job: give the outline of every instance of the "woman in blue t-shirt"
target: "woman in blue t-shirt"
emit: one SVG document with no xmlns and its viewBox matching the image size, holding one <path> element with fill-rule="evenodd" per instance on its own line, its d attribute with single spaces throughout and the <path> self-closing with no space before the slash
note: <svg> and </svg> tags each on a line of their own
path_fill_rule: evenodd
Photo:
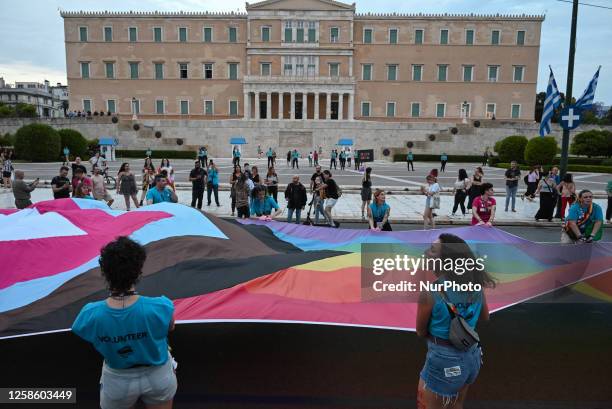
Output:
<svg viewBox="0 0 612 409">
<path fill-rule="evenodd" d="M 386 199 L 384 191 L 380 189 L 376 189 L 374 193 L 374 200 L 368 207 L 369 228 L 374 231 L 393 231 L 388 221 L 390 210 L 390 206 L 386 203 Z"/>
<path fill-rule="evenodd" d="M 418 397 L 418 406 L 422 405 L 428 409 L 445 408 L 463 408 L 469 385 L 475 382 L 480 369 L 482 352 L 478 342 L 465 351 L 455 348 L 449 340 L 449 332 L 451 317 L 445 298 L 455 307 L 455 311 L 462 316 L 471 327 L 475 328 L 479 319 L 487 321 L 489 317 L 489 311 L 483 290 L 466 292 L 446 290 L 438 291 L 421 292 L 418 303 L 416 329 L 418 335 L 427 338 L 428 350 L 425 363 L 420 375 Z M 453 234 L 441 234 L 425 254 L 427 262 L 441 268 L 452 265 L 448 270 L 434 271 L 437 278 L 436 283 L 459 284 L 479 284 L 483 289 L 495 287 L 494 279 L 482 268 L 477 268 L 478 261 L 465 241 Z"/>
<path fill-rule="evenodd" d="M 264 186 L 258 185 L 252 191 L 252 199 L 250 209 L 251 217 L 255 217 L 268 216 L 271 218 L 281 215 L 282 211 L 276 201 L 272 197 L 267 195 L 266 190 Z M 274 210 L 274 214 L 272 214 L 272 210 Z"/>
<path fill-rule="evenodd" d="M 140 296 L 135 290 L 135 283 L 139 280 L 146 257 L 146 253 L 143 247 L 127 237 L 120 237 L 102 248 L 99 262 L 103 276 L 108 284 L 109 296 L 104 300 L 85 305 L 73 324 L 72 331 L 80 337 L 91 343 L 104 358 L 100 386 L 100 408 L 105 409 L 120 409 L 133 407 L 140 398 L 147 407 L 170 408 L 177 388 L 177 382 L 174 370 L 175 362 L 169 352 L 168 343 L 168 332 L 174 330 L 173 303 L 166 297 L 150 297 Z"/>
</svg>

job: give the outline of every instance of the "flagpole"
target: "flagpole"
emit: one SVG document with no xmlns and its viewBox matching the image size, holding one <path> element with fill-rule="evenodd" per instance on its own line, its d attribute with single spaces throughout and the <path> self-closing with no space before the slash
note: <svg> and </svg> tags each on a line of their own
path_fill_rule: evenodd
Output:
<svg viewBox="0 0 612 409">
<path fill-rule="evenodd" d="M 574 68 L 574 64 L 576 43 L 576 32 L 578 8 L 578 0 L 573 0 L 572 17 L 571 25 L 570 44 L 568 64 L 567 81 L 564 106 L 566 107 L 572 104 L 572 92 Z M 564 129 L 562 136 L 562 147 L 560 165 L 560 175 L 562 179 L 565 175 L 567 170 L 570 132 L 568 129 Z"/>
</svg>

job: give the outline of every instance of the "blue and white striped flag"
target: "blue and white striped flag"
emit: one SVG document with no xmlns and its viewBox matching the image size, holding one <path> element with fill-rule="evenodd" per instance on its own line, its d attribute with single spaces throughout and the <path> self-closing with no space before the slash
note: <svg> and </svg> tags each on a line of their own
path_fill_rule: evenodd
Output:
<svg viewBox="0 0 612 409">
<path fill-rule="evenodd" d="M 590 82 L 587 88 L 582 95 L 576 102 L 575 106 L 583 110 L 591 108 L 594 101 L 595 91 L 597 87 L 598 79 L 601 66 L 600 66 Z"/>
<path fill-rule="evenodd" d="M 550 133 L 550 124 L 556 108 L 561 104 L 560 96 L 554 76 L 552 70 L 549 66 L 550 71 L 550 75 L 546 93 L 546 98 L 544 102 L 543 111 L 540 127 L 540 136 L 542 137 Z"/>
</svg>

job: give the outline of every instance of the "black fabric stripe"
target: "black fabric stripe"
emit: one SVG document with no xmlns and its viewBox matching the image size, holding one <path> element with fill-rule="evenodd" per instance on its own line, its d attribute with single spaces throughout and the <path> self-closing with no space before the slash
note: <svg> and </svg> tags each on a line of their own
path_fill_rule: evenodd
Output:
<svg viewBox="0 0 612 409">
<path fill-rule="evenodd" d="M 185 261 L 146 276 L 136 285 L 140 294 L 148 296 L 157 296 L 164 295 L 171 299 L 190 297 L 214 292 L 240 284 L 261 276 L 273 273 L 280 270 L 318 260 L 339 255 L 346 254 L 346 252 L 332 251 L 322 251 L 304 252 L 300 251 L 288 254 L 258 256 L 241 259 L 198 259 Z M 71 303 L 62 308 L 15 324 L 0 333 L 0 337 L 19 335 L 69 328 L 83 306 L 89 302 L 97 301 L 106 298 L 108 294 L 106 290 L 101 290 Z"/>
</svg>

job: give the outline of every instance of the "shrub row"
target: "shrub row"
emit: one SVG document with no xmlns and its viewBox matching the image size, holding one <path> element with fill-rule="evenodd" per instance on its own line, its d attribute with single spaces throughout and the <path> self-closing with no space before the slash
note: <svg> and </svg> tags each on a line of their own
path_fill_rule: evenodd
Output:
<svg viewBox="0 0 612 409">
<path fill-rule="evenodd" d="M 459 163 L 482 163 L 483 155 L 448 155 L 448 162 Z M 426 162 L 440 162 L 440 155 L 424 154 L 413 154 L 415 161 Z M 392 157 L 394 162 L 406 162 L 407 154 L 396 154 Z"/>
<path fill-rule="evenodd" d="M 576 165 L 568 164 L 568 172 L 582 172 L 605 173 L 612 173 L 612 166 L 607 166 L 585 165 Z M 507 163 L 500 162 L 493 166 L 495 167 L 505 169 L 509 168 L 511 164 Z M 521 170 L 529 170 L 531 166 L 527 165 L 521 164 L 519 166 Z M 546 170 L 551 166 L 544 166 L 544 169 Z"/>
<path fill-rule="evenodd" d="M 186 151 L 164 150 L 152 150 L 152 155 L 151 155 L 153 159 L 161 159 L 165 158 L 170 159 L 196 159 L 196 151 Z M 116 150 L 116 157 L 121 158 L 146 158 L 146 150 Z"/>
<path fill-rule="evenodd" d="M 593 158 L 579 157 L 568 157 L 568 164 L 573 165 L 578 165 L 601 166 L 612 166 L 612 159 Z M 501 161 L 498 156 L 490 157 L 488 162 L 489 166 L 494 166 Z M 560 165 L 560 157 L 555 157 L 552 162 L 553 165 Z M 523 161 L 519 161 L 520 163 L 524 163 Z"/>
</svg>

